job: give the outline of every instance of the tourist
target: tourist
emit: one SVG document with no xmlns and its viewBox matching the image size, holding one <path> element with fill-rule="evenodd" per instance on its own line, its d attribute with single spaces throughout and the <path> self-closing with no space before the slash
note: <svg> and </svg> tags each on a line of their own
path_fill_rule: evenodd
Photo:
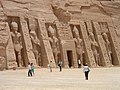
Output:
<svg viewBox="0 0 120 90">
<path fill-rule="evenodd" d="M 82 67 L 81 66 L 81 62 L 79 58 L 78 63 L 78 68 Z"/>
<path fill-rule="evenodd" d="M 28 76 L 32 76 L 31 66 L 29 62 L 28 65 Z"/>
<path fill-rule="evenodd" d="M 90 69 L 86 63 L 83 68 L 83 72 L 85 73 L 85 79 L 88 80 L 88 75 L 90 71 Z"/>
<path fill-rule="evenodd" d="M 62 70 L 62 62 L 61 59 L 58 63 L 58 67 L 60 68 L 60 73 Z"/>
<path fill-rule="evenodd" d="M 34 74 L 34 66 L 32 62 L 31 64 L 31 70 L 33 76 Z"/>
</svg>

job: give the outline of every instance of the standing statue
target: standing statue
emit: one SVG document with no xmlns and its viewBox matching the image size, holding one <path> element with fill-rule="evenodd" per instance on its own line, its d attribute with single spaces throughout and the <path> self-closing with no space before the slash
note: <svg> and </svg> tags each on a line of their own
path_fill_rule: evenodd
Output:
<svg viewBox="0 0 120 90">
<path fill-rule="evenodd" d="M 23 49 L 22 44 L 22 39 L 21 35 L 18 31 L 18 24 L 16 22 L 12 22 L 11 24 L 12 30 L 11 34 L 13 42 L 15 52 L 17 61 L 18 67 L 22 67 L 22 63 L 21 52 L 22 47 Z"/>
<path fill-rule="evenodd" d="M 75 36 L 74 40 L 76 44 L 77 52 L 78 57 L 81 61 L 82 65 L 83 63 L 83 55 L 84 51 L 83 44 L 83 40 L 80 38 L 78 30 L 74 25 L 73 33 L 74 31 Z"/>
<path fill-rule="evenodd" d="M 40 48 L 40 42 L 35 31 L 36 29 L 36 25 L 32 24 L 30 26 L 30 31 L 31 29 L 30 33 L 30 37 L 32 42 L 33 48 L 32 50 L 35 56 L 36 62 L 39 66 L 39 59 L 41 62 L 40 58 L 41 60 L 40 56 L 40 52 L 38 50 L 38 45 Z"/>
<path fill-rule="evenodd" d="M 103 35 L 103 37 L 105 44 L 106 48 L 109 58 L 109 59 L 111 62 L 112 64 L 112 60 L 111 55 L 112 54 L 110 42 L 106 33 L 101 34 Z"/>
<path fill-rule="evenodd" d="M 1 56 L 0 57 L 0 71 L 4 70 L 6 67 L 6 61 L 5 57 Z"/>
<path fill-rule="evenodd" d="M 91 32 L 89 32 L 89 34 L 91 46 L 93 53 L 97 66 L 99 65 L 99 54 L 97 50 L 99 46 L 98 45 L 98 44 L 95 39 L 94 36 L 95 35 Z"/>
<path fill-rule="evenodd" d="M 59 49 L 59 44 L 58 40 L 55 35 L 55 31 L 50 25 L 48 29 L 48 30 L 50 37 L 49 36 L 49 41 L 50 41 L 53 52 L 54 57 L 56 62 L 58 63 L 58 59 Z"/>
</svg>

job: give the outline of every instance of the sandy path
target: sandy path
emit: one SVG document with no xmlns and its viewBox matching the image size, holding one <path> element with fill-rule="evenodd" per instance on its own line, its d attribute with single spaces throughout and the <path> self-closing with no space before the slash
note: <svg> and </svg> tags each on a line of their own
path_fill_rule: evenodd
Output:
<svg viewBox="0 0 120 90">
<path fill-rule="evenodd" d="M 45 68 L 40 69 L 36 69 L 35 71 L 35 75 L 32 77 L 27 77 L 27 69 L 12 71 L 14 70 L 1 71 L 0 74 L 0 90 L 120 90 L 120 67 L 114 67 L 112 68 L 91 68 L 91 70 L 89 75 L 89 79 L 87 82 L 84 78 L 83 70 L 81 69 L 63 69 L 62 73 L 61 71 L 60 73 L 58 69 L 54 69 L 52 73 L 48 71 L 50 70 L 48 69 L 43 69 Z"/>
</svg>

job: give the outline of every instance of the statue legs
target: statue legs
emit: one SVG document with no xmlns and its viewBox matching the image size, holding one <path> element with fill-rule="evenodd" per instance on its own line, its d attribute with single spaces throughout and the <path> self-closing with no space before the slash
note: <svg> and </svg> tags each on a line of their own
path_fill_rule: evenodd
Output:
<svg viewBox="0 0 120 90">
<path fill-rule="evenodd" d="M 98 55 L 97 51 L 93 51 L 95 60 L 96 61 L 96 65 L 99 66 L 99 60 L 98 62 L 99 57 L 98 59 Z"/>
<path fill-rule="evenodd" d="M 38 59 L 39 59 L 38 53 L 37 49 L 35 52 L 34 50 L 34 53 L 37 65 L 39 65 Z"/>
<path fill-rule="evenodd" d="M 18 66 L 21 67 L 22 67 L 22 62 L 21 58 L 22 60 L 21 55 L 21 51 L 18 51 L 17 55 L 18 53 Z"/>
<path fill-rule="evenodd" d="M 83 58 L 82 53 L 78 53 L 77 56 L 78 54 L 78 59 L 80 59 L 81 65 L 82 67 L 83 65 Z"/>
<path fill-rule="evenodd" d="M 82 66 L 83 64 L 83 55 L 82 57 L 83 53 L 81 52 L 84 52 L 80 50 L 82 49 L 77 48 L 77 53 L 79 60 L 80 58 L 81 64 Z"/>
<path fill-rule="evenodd" d="M 57 51 L 56 53 L 52 53 L 54 54 L 55 62 L 58 63 Z"/>
<path fill-rule="evenodd" d="M 108 54 L 111 64 L 112 64 L 111 52 L 108 52 Z"/>
</svg>

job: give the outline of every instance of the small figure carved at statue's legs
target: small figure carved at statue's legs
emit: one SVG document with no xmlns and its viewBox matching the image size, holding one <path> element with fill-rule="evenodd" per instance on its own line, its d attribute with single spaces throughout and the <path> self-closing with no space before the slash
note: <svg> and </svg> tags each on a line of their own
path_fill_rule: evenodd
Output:
<svg viewBox="0 0 120 90">
<path fill-rule="evenodd" d="M 97 61 L 98 59 L 98 65 L 101 66 L 100 58 L 100 54 L 98 52 L 97 57 L 98 55 Z"/>
<path fill-rule="evenodd" d="M 35 50 L 33 51 L 35 56 L 37 66 L 38 64 L 39 66 L 38 58 L 39 58 L 38 54 L 39 54 L 37 50 Z"/>
<path fill-rule="evenodd" d="M 54 52 L 53 53 L 55 60 L 55 62 L 58 63 L 58 54 Z"/>
<path fill-rule="evenodd" d="M 36 51 L 35 54 L 37 64 L 39 64 L 38 61 L 38 51 Z"/>
<path fill-rule="evenodd" d="M 108 55 L 111 63 L 112 65 L 112 60 L 111 55 L 112 53 L 108 51 Z"/>
<path fill-rule="evenodd" d="M 58 53 L 59 55 L 57 48 L 58 47 L 56 47 L 53 52 L 54 58 L 57 65 L 58 63 Z"/>
<path fill-rule="evenodd" d="M 39 66 L 42 66 L 41 55 L 41 53 L 38 53 L 38 62 Z"/>
<path fill-rule="evenodd" d="M 83 52 L 81 48 L 77 47 L 77 53 L 79 60 L 80 58 L 81 64 L 82 66 L 83 64 Z"/>
<path fill-rule="evenodd" d="M 98 59 L 99 58 L 98 55 L 97 51 L 93 51 L 94 56 L 95 60 L 97 66 L 99 66 Z"/>
<path fill-rule="evenodd" d="M 21 55 L 21 51 L 15 51 L 16 57 L 16 59 L 18 67 L 22 67 L 23 63 L 22 65 L 22 61 L 21 58 L 22 60 Z"/>
<path fill-rule="evenodd" d="M 83 59 L 82 54 L 80 54 L 78 55 L 81 62 L 81 65 L 83 65 Z"/>
<path fill-rule="evenodd" d="M 18 54 L 18 66 L 21 67 L 22 67 L 22 63 L 21 56 L 21 51 L 19 51 Z"/>
</svg>

